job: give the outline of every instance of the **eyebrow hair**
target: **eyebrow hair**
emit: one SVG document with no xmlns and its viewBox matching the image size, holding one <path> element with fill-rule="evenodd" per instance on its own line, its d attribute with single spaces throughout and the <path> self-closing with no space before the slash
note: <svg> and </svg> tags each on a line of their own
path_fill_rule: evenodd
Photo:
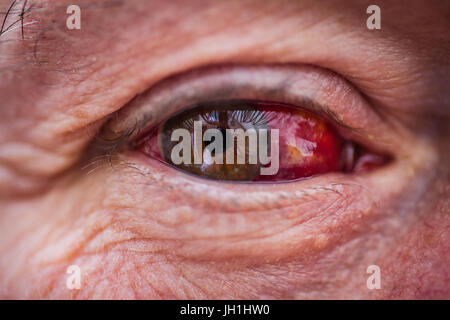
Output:
<svg viewBox="0 0 450 320">
<path fill-rule="evenodd" d="M 64 3 L 54 0 L 47 1 L 43 0 L 13 0 L 6 4 L 0 5 L 0 49 L 5 42 L 17 42 L 17 47 L 12 53 L 8 53 L 0 57 L 6 59 L 0 59 L 0 72 L 25 65 L 33 65 L 51 72 L 74 72 L 86 66 L 73 66 L 64 69 L 59 66 L 53 65 L 48 59 L 40 57 L 40 47 L 43 45 L 53 52 L 55 43 L 53 42 L 65 40 L 61 34 L 61 27 L 56 24 L 66 22 L 66 16 L 62 15 L 62 20 L 55 14 L 59 13 L 66 13 L 66 8 L 70 3 Z M 123 6 L 125 2 L 124 0 L 98 0 L 94 2 L 87 0 L 79 0 L 77 4 L 82 10 L 98 10 Z M 20 28 L 20 33 L 14 33 L 13 38 L 10 32 Z M 23 58 L 16 60 L 19 57 Z"/>
<path fill-rule="evenodd" d="M 19 22 L 21 23 L 21 29 L 22 39 L 24 39 L 24 19 L 31 11 L 44 10 L 53 10 L 58 9 L 62 7 L 66 7 L 68 4 L 60 4 L 48 6 L 45 7 L 42 0 L 37 0 L 33 2 L 26 0 L 13 0 L 9 6 L 5 7 L 6 11 L 0 11 L 0 18 L 2 14 L 3 16 L 2 23 L 0 31 L 0 37 L 10 30 L 15 25 Z M 98 0 L 92 3 L 91 1 L 85 0 L 77 5 L 85 9 L 101 9 L 115 7 L 124 5 L 124 0 Z M 8 18 L 15 15 L 19 17 L 11 23 L 7 25 Z"/>
<path fill-rule="evenodd" d="M 26 38 L 25 27 L 27 26 L 34 25 L 39 22 L 34 19 L 31 21 L 26 22 L 26 19 L 30 17 L 34 12 L 36 12 L 44 7 L 39 4 L 39 1 L 19 0 L 12 0 L 9 5 L 1 9 L 0 10 L 0 19 L 1 23 L 0 36 L 0 48 L 5 42 L 17 41 L 17 47 L 23 51 L 17 50 L 4 56 L 11 57 L 24 56 L 30 53 L 30 50 L 27 50 L 26 42 L 33 39 L 30 37 Z M 19 61 L 15 63 L 5 59 L 5 61 L 1 61 L 7 66 L 1 66 L 0 71 L 1 71 L 13 68 L 18 65 L 23 65 L 24 61 Z M 20 36 L 16 38 L 7 37 L 6 34 L 8 34 L 12 31 L 17 29 L 20 28 Z"/>
<path fill-rule="evenodd" d="M 6 11 L 0 13 L 4 15 L 0 31 L 0 37 L 9 31 L 13 29 L 12 27 L 16 25 L 19 21 L 21 24 L 21 31 L 22 39 L 24 39 L 24 19 L 29 12 L 35 7 L 35 3 L 31 3 L 27 8 L 28 0 L 23 0 L 21 8 L 15 9 L 16 5 L 19 6 L 21 0 L 14 0 L 10 5 Z M 6 23 L 10 15 L 15 15 L 19 17 L 19 18 L 15 20 L 6 27 Z"/>
</svg>

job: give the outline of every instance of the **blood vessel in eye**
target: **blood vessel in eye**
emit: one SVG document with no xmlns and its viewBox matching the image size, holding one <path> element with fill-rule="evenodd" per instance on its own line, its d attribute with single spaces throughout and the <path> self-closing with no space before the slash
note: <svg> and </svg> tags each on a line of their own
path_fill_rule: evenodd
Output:
<svg viewBox="0 0 450 320">
<path fill-rule="evenodd" d="M 288 181 L 333 171 L 339 171 L 341 164 L 341 153 L 343 145 L 343 140 L 333 127 L 317 116 L 303 109 L 286 107 L 285 105 L 267 104 L 262 103 L 260 109 L 273 115 L 269 122 L 270 128 L 279 128 L 279 172 L 275 175 L 260 175 L 257 180 L 260 181 Z"/>
<path fill-rule="evenodd" d="M 162 161 L 189 173 L 208 178 L 218 180 L 249 181 L 256 182 L 279 182 L 290 181 L 330 172 L 342 170 L 342 152 L 345 141 L 330 124 L 320 117 L 302 108 L 280 103 L 238 100 L 239 101 L 218 101 L 199 104 L 175 115 L 162 124 L 145 138 L 141 142 L 138 149 L 151 157 Z M 175 129 L 185 129 L 193 135 L 194 121 L 201 121 L 202 134 L 208 129 L 217 129 L 221 132 L 225 132 L 229 129 L 241 128 L 246 129 L 251 128 L 256 130 L 265 129 L 269 132 L 274 129 L 278 130 L 279 136 L 277 147 L 279 151 L 278 170 L 271 175 L 261 174 L 261 167 L 268 167 L 272 164 L 249 164 L 247 159 L 245 164 L 232 163 L 212 164 L 208 165 L 191 163 L 175 164 L 171 157 L 173 148 L 179 142 L 170 140 Z M 203 148 L 208 144 L 203 141 Z"/>
</svg>

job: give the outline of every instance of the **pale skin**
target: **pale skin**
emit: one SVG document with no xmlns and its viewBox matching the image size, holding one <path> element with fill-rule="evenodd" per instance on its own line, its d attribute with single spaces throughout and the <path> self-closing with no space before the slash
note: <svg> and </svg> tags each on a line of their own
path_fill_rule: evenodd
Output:
<svg viewBox="0 0 450 320">
<path fill-rule="evenodd" d="M 19 27 L 0 37 L 0 298 L 148 299 L 209 298 L 330 299 L 425 299 L 450 298 L 449 268 L 450 124 L 449 92 L 450 8 L 448 1 L 377 2 L 382 11 L 382 30 L 367 30 L 366 25 L 368 1 L 78 1 L 82 11 L 81 30 L 66 30 L 67 6 L 77 1 L 37 1 L 24 20 L 24 34 Z M 132 152 L 118 152 L 112 164 L 104 158 L 90 158 L 87 150 L 106 121 L 134 97 L 169 76 L 209 65 L 234 66 L 243 70 L 249 65 L 267 67 L 277 64 L 296 65 L 305 75 L 312 74 L 309 65 L 331 70 L 351 84 L 368 105 L 351 105 L 327 85 L 317 94 L 346 109 L 344 118 L 356 126 L 368 128 L 370 142 L 393 155 L 393 163 L 363 175 L 326 174 L 306 180 L 283 184 L 263 185 L 233 184 L 195 178 Z M 81 290 L 68 290 L 66 268 L 78 264 L 82 273 Z M 366 285 L 368 265 L 381 267 L 381 289 L 369 290 Z M 1 12 L 6 11 L 12 2 L 1 0 Z"/>
</svg>

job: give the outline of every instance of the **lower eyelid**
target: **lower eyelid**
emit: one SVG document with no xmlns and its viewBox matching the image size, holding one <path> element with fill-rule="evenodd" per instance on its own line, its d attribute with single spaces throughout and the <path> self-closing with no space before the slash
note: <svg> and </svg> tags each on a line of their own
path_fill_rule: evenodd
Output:
<svg viewBox="0 0 450 320">
<path fill-rule="evenodd" d="M 222 214 L 241 214 L 247 212 L 259 212 L 275 210 L 310 204 L 314 202 L 318 205 L 325 199 L 346 202 L 351 201 L 352 194 L 359 194 L 364 187 L 360 177 L 350 177 L 342 173 L 330 173 L 325 175 L 312 177 L 293 182 L 274 184 L 237 184 L 230 182 L 200 179 L 172 169 L 157 160 L 145 156 L 139 151 L 128 151 L 116 161 L 128 164 L 124 169 L 140 174 L 132 178 L 128 177 L 134 186 L 145 191 L 136 197 L 144 197 L 147 192 L 157 191 L 159 195 L 166 193 L 174 195 L 174 190 L 178 190 L 176 194 L 176 201 L 189 203 L 199 211 L 219 210 Z M 144 198 L 137 205 L 146 203 Z"/>
<path fill-rule="evenodd" d="M 121 205 L 125 208 L 133 207 L 133 219 L 129 220 L 127 214 L 118 214 L 117 219 L 133 231 L 134 236 L 139 239 L 182 241 L 183 245 L 175 249 L 174 254 L 200 259 L 205 254 L 221 257 L 227 257 L 227 249 L 209 252 L 211 247 L 244 244 L 252 241 L 268 241 L 265 254 L 287 244 L 287 247 L 277 254 L 291 254 L 297 248 L 302 249 L 307 238 L 314 240 L 319 233 L 325 238 L 345 235 L 353 230 L 347 226 L 350 222 L 367 218 L 360 213 L 371 209 L 371 205 L 366 196 L 369 192 L 369 185 L 359 177 L 350 178 L 341 174 L 332 174 L 292 183 L 273 185 L 236 185 L 212 181 L 195 179 L 168 168 L 162 164 L 131 152 L 121 156 L 134 162 L 134 166 L 147 174 L 121 176 L 119 183 L 121 192 L 126 183 L 131 183 L 130 188 L 134 190 L 132 197 Z M 265 253 L 255 248 L 245 256 L 261 256 Z M 379 197 L 375 196 L 370 199 L 374 203 L 379 202 Z M 236 254 L 243 253 L 241 250 L 232 250 Z M 206 241 L 202 246 L 198 241 Z M 188 250 L 191 245 L 196 248 Z"/>
</svg>

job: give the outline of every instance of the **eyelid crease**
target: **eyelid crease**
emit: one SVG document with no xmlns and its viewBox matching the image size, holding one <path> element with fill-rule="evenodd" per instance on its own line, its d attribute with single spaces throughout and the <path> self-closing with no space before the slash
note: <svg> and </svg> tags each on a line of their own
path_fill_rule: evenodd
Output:
<svg viewBox="0 0 450 320">
<path fill-rule="evenodd" d="M 143 93 L 137 96 L 124 107 L 110 117 L 100 132 L 95 144 L 99 149 L 112 151 L 117 150 L 140 137 L 175 113 L 197 103 L 218 100 L 229 100 L 238 99 L 267 101 L 285 103 L 311 111 L 334 125 L 343 136 L 348 139 L 353 139 L 363 144 L 370 143 L 373 135 L 367 132 L 367 128 L 376 127 L 372 124 L 381 120 L 377 114 L 367 104 L 356 89 L 352 88 L 343 78 L 329 71 L 310 65 L 233 65 L 229 66 L 213 66 L 193 70 L 172 76 L 161 81 Z"/>
</svg>

